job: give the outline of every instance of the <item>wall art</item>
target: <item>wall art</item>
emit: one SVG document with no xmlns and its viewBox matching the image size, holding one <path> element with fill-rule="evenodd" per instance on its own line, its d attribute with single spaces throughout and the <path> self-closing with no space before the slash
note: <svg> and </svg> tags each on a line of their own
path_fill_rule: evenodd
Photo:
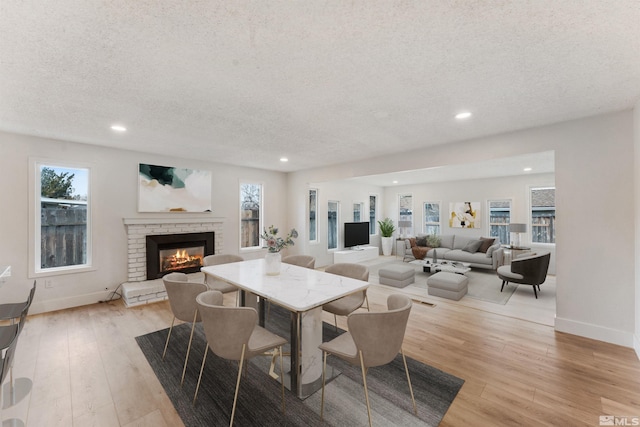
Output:
<svg viewBox="0 0 640 427">
<path fill-rule="evenodd" d="M 454 228 L 481 228 L 481 214 L 480 202 L 451 202 L 450 206 L 449 227 Z"/>
<path fill-rule="evenodd" d="M 146 164 L 140 163 L 139 167 L 138 182 L 138 212 L 211 212 L 211 201 L 212 175 L 210 171 Z"/>
</svg>

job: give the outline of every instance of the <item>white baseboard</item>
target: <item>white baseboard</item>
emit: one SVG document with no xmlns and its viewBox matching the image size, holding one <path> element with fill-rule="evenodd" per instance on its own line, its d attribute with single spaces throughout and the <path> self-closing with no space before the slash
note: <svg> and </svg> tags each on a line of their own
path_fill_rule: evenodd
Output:
<svg viewBox="0 0 640 427">
<path fill-rule="evenodd" d="M 639 360 L 640 360 L 640 337 L 636 334 L 635 333 L 633 337 L 634 339 L 634 349 Z"/>
<path fill-rule="evenodd" d="M 49 312 L 76 307 L 93 304 L 102 301 L 104 301 L 111 297 L 112 291 L 103 291 L 87 294 L 38 302 L 36 297 L 29 310 L 29 314 L 37 314 Z M 115 298 L 119 298 L 116 294 Z"/>
<path fill-rule="evenodd" d="M 555 317 L 555 331 L 564 332 L 588 338 L 623 346 L 633 348 L 635 347 L 637 353 L 639 347 L 634 346 L 634 333 L 604 327 L 568 319 Z"/>
</svg>

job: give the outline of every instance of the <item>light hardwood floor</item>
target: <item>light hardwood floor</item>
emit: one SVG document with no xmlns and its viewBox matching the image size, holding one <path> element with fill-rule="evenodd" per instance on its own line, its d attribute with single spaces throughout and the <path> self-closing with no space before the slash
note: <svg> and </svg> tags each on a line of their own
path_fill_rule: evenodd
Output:
<svg viewBox="0 0 640 427">
<path fill-rule="evenodd" d="M 443 426 L 498 426 L 599 425 L 599 415 L 640 416 L 640 363 L 632 349 L 556 332 L 552 327 L 454 303 L 438 303 L 434 306 L 416 303 L 412 309 L 404 346 L 407 355 L 464 379 L 465 383 L 442 422 Z M 13 376 L 33 379 L 31 394 L 20 404 L 3 412 L 3 418 L 14 416 L 27 421 L 27 426 L 181 426 L 181 421 L 134 340 L 136 336 L 168 327 L 172 316 L 167 302 L 126 309 L 120 300 L 29 317 L 20 339 Z M 381 310 L 386 304 L 386 297 L 395 289 L 373 285 L 368 293 L 372 310 Z M 234 304 L 235 295 L 225 295 L 225 303 Z M 344 319 L 339 319 L 339 326 L 345 327 Z"/>
</svg>

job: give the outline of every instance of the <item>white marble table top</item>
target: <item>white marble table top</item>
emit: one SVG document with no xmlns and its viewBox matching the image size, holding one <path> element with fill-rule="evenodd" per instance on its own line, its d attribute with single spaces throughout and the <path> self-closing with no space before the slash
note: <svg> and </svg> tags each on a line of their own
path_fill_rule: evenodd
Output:
<svg viewBox="0 0 640 427">
<path fill-rule="evenodd" d="M 201 271 L 243 289 L 265 298 L 292 311 L 299 312 L 307 311 L 342 297 L 367 288 L 369 284 L 367 282 L 284 263 L 281 264 L 281 271 L 279 275 L 272 276 L 266 275 L 264 258 L 246 261 L 205 267 Z"/>
<path fill-rule="evenodd" d="M 10 278 L 11 274 L 11 267 L 9 266 L 4 266 L 0 265 L 0 285 L 6 281 L 9 276 Z"/>
</svg>

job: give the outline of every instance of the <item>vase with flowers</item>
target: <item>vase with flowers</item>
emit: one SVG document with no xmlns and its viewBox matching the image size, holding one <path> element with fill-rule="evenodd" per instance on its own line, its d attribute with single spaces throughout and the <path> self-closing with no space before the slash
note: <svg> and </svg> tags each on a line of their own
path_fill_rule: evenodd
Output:
<svg viewBox="0 0 640 427">
<path fill-rule="evenodd" d="M 278 229 L 271 225 L 268 229 L 264 229 L 261 237 L 265 242 L 268 252 L 265 257 L 265 271 L 267 275 L 277 275 L 280 273 L 281 257 L 280 251 L 289 246 L 293 246 L 295 243 L 294 239 L 298 237 L 298 234 L 294 227 L 286 237 L 278 237 Z"/>
</svg>

